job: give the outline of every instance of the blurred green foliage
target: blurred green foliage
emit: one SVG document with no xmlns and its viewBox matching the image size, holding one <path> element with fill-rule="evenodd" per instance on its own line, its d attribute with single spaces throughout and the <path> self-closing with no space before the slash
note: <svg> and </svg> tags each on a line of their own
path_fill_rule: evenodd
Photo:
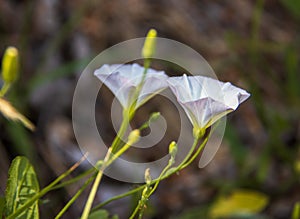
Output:
<svg viewBox="0 0 300 219">
<path fill-rule="evenodd" d="M 233 191 L 230 195 L 226 195 L 219 197 L 215 203 L 211 207 L 209 214 L 210 218 L 217 218 L 237 216 L 248 216 L 246 217 L 253 216 L 259 213 L 265 208 L 268 203 L 268 197 L 264 194 L 255 191 L 247 190 L 238 190 L 238 189 Z"/>
<path fill-rule="evenodd" d="M 297 202 L 294 207 L 293 214 L 292 213 L 292 218 L 290 219 L 300 219 L 300 203 L 298 202 Z"/>
<path fill-rule="evenodd" d="M 289 11 L 295 18 L 300 19 L 300 1 L 296 0 L 280 0 L 280 1 Z"/>
<path fill-rule="evenodd" d="M 3 214 L 4 209 L 5 205 L 5 197 L 0 197 L 0 216 L 4 215 Z"/>
</svg>

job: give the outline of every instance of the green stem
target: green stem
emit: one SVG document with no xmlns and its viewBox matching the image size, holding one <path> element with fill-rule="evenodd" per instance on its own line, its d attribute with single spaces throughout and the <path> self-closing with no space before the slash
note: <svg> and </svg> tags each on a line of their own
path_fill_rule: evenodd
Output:
<svg viewBox="0 0 300 219">
<path fill-rule="evenodd" d="M 204 140 L 199 147 L 196 152 L 191 158 L 191 159 L 187 161 L 183 166 L 182 164 L 182 168 L 184 168 L 191 164 L 201 152 L 206 144 L 209 138 L 209 137 L 205 138 Z"/>
<path fill-rule="evenodd" d="M 128 113 L 127 116 L 129 119 L 130 122 L 135 113 L 138 99 L 140 93 L 143 87 L 146 77 L 148 69 L 150 66 L 150 60 L 148 59 L 147 58 L 144 62 L 144 69 L 143 74 L 141 80 L 136 89 L 136 90 L 131 98 L 132 103 L 129 107 L 128 111 L 125 111 Z"/>
<path fill-rule="evenodd" d="M 190 157 L 193 153 L 199 142 L 200 138 L 201 137 L 198 137 L 194 138 L 194 141 L 192 146 L 187 155 L 184 159 L 176 168 L 177 170 L 181 170 L 181 167 L 188 161 Z"/>
<path fill-rule="evenodd" d="M 130 218 L 131 219 L 133 219 L 140 209 L 139 219 L 140 217 L 141 219 L 144 211 L 144 206 L 146 203 L 142 200 L 146 200 L 151 196 L 158 186 L 159 182 L 161 181 L 163 176 L 167 171 L 173 164 L 174 163 L 170 162 L 168 164 L 163 170 L 157 179 L 155 184 L 153 188 L 151 189 L 149 193 L 143 194 L 142 193 L 142 197 L 139 201 L 135 209 Z M 143 197 L 144 194 L 147 197 Z M 148 185 L 147 185 L 148 187 L 150 186 Z"/>
<path fill-rule="evenodd" d="M 158 185 L 162 179 L 163 175 L 164 176 L 167 171 L 173 164 L 174 163 L 170 162 L 168 164 L 163 170 L 157 180 L 157 181 L 154 186 L 151 190 L 149 194 L 148 195 L 149 198 L 157 188 L 158 186 Z"/>
<path fill-rule="evenodd" d="M 93 186 L 91 190 L 87 201 L 82 215 L 81 218 L 82 219 L 88 219 L 89 214 L 95 197 L 97 191 L 101 180 L 103 175 L 103 170 L 99 170 L 99 171 L 94 182 Z"/>
<path fill-rule="evenodd" d="M 93 180 L 95 178 L 91 177 L 90 177 L 77 192 L 64 207 L 57 215 L 55 218 L 56 219 L 58 219 L 62 217 L 63 215 L 68 209 L 77 199 L 87 187 Z"/>
<path fill-rule="evenodd" d="M 101 203 L 93 208 L 92 211 L 94 211 L 101 208 L 106 205 L 112 202 L 113 201 L 126 197 L 140 191 L 146 187 L 148 185 L 143 185 L 124 193 L 117 196 L 115 196 Z M 193 152 L 199 141 L 199 138 L 196 138 L 194 141 L 193 145 L 190 150 L 188 154 L 182 162 L 175 168 L 171 171 L 166 173 L 165 175 L 161 177 L 160 181 L 165 179 L 172 175 L 173 174 L 185 168 L 186 167 L 185 163 L 189 160 L 189 156 L 191 156 Z M 200 147 L 201 148 L 200 152 L 202 150 L 204 146 L 202 146 L 202 144 L 205 145 L 209 137 L 208 135 L 204 140 Z M 158 180 L 159 179 L 155 179 L 149 184 L 153 184 L 157 182 Z M 193 156 L 192 159 L 193 160 L 197 157 Z"/>
<path fill-rule="evenodd" d="M 129 109 L 124 109 L 123 112 L 123 120 L 121 124 L 120 128 L 117 135 L 112 144 L 112 152 L 115 153 L 122 142 L 122 139 L 124 136 L 130 121 L 131 121 L 134 116 L 136 108 L 137 100 L 144 83 L 148 69 L 150 66 L 151 61 L 148 59 L 147 58 L 144 62 L 144 69 L 142 78 L 132 98 L 133 102 Z"/>
<path fill-rule="evenodd" d="M 103 164 L 98 172 L 92 188 L 85 206 L 81 219 L 87 219 L 89 214 L 91 210 L 92 205 L 95 197 L 104 172 L 105 168 L 107 167 L 125 152 L 131 145 L 130 141 L 129 143 L 128 141 L 121 149 L 116 152 L 118 153 L 113 154 L 110 148 L 108 151 L 103 162 Z"/>
<path fill-rule="evenodd" d="M 111 146 L 112 150 L 113 153 L 117 151 L 118 148 L 123 141 L 121 140 L 123 139 L 126 132 L 127 128 L 129 124 L 129 119 L 126 111 L 124 109 L 123 114 L 123 120 L 122 122 L 119 130 L 116 137 L 113 142 Z"/>
<path fill-rule="evenodd" d="M 19 215 L 25 210 L 27 209 L 32 205 L 40 198 L 50 191 L 54 186 L 64 178 L 67 176 L 77 168 L 84 159 L 85 161 L 86 156 L 84 156 L 80 161 L 76 163 L 69 169 L 46 187 L 43 189 L 29 200 L 23 205 L 5 219 L 13 219 L 17 217 Z"/>
<path fill-rule="evenodd" d="M 108 166 L 116 159 L 124 153 L 130 146 L 130 144 L 126 143 L 119 151 L 119 148 L 122 143 L 122 139 L 124 136 L 129 125 L 130 120 L 132 119 L 135 113 L 135 110 L 138 96 L 143 86 L 146 76 L 146 74 L 150 64 L 150 60 L 145 60 L 145 66 L 142 79 L 133 97 L 134 102 L 133 103 L 129 108 L 130 109 L 124 109 L 123 112 L 123 120 L 122 122 L 119 130 L 116 137 L 113 142 L 104 160 L 103 165 L 99 171 L 97 175 L 90 193 L 83 212 L 81 219 L 87 219 L 89 214 L 100 183 L 102 178 L 104 169 Z M 110 155 L 115 154 L 112 156 Z"/>
<path fill-rule="evenodd" d="M 99 204 L 92 209 L 92 212 L 99 209 L 108 204 L 112 202 L 113 201 L 126 197 L 140 191 L 141 190 L 146 186 L 144 185 L 141 186 L 124 193 L 113 197 Z"/>
<path fill-rule="evenodd" d="M 142 208 L 139 214 L 139 215 L 138 219 L 142 219 L 143 214 L 145 209 L 145 208 L 146 207 Z"/>
<path fill-rule="evenodd" d="M 7 83 L 5 82 L 0 91 L 0 97 L 3 97 L 7 92 L 10 88 L 11 84 L 9 83 Z"/>
<path fill-rule="evenodd" d="M 91 190 L 85 206 L 82 214 L 81 219 L 88 219 L 89 214 L 94 200 L 100 183 L 102 178 L 104 169 L 108 166 L 106 164 L 109 159 L 111 155 L 111 148 L 110 148 L 107 153 L 104 159 L 102 164 L 99 169 L 96 177 Z"/>
<path fill-rule="evenodd" d="M 133 219 L 136 214 L 137 214 L 139 210 L 141 200 L 140 202 L 139 200 L 139 203 L 132 214 L 129 219 Z"/>
<path fill-rule="evenodd" d="M 128 141 L 120 150 L 119 149 L 117 153 L 111 155 L 111 157 L 108 161 L 106 165 L 106 167 L 108 166 L 113 162 L 125 152 L 131 145 L 132 144 L 128 144 Z"/>
<path fill-rule="evenodd" d="M 135 112 L 136 105 L 139 94 L 144 84 L 145 78 L 146 78 L 146 74 L 148 70 L 150 64 L 149 61 L 147 62 L 148 67 L 145 67 L 141 81 L 138 86 L 133 96 L 133 102 L 129 109 L 124 109 L 123 112 L 123 120 L 121 124 L 120 128 L 117 135 L 112 144 L 112 152 L 115 153 L 122 142 L 122 139 L 124 136 L 130 121 L 131 121 L 134 116 Z"/>
<path fill-rule="evenodd" d="M 146 200 L 152 195 L 157 188 L 162 178 L 168 170 L 173 164 L 174 163 L 169 161 L 168 165 L 165 167 L 159 176 L 155 181 L 156 181 L 153 188 L 152 188 L 148 194 L 144 194 L 148 197 L 144 197 Z M 181 163 L 176 169 L 180 169 L 182 167 L 188 166 L 184 164 L 186 163 L 189 163 L 188 159 L 189 159 L 197 145 L 199 141 L 199 138 L 196 138 L 189 152 L 185 158 Z M 142 205 L 146 204 L 144 202 L 140 200 L 133 213 L 130 218 L 131 219 L 135 218 L 134 217 L 138 212 L 140 210 L 139 218 L 141 218 L 143 214 L 144 209 Z M 201 149 L 199 146 L 199 148 L 192 158 L 197 156 L 199 149 L 202 150 L 202 146 Z M 143 200 L 143 197 L 142 198 Z"/>
<path fill-rule="evenodd" d="M 115 196 L 99 204 L 92 209 L 92 211 L 95 211 L 112 202 L 113 201 L 118 200 L 133 194 L 138 192 L 145 188 L 146 186 L 147 185 L 142 185 L 138 187 L 122 194 Z M 160 179 L 162 180 L 170 176 L 171 174 L 168 175 L 163 177 Z M 156 180 L 154 180 L 150 183 L 152 184 L 156 183 Z M 173 171 L 172 172 L 173 174 Z"/>
<path fill-rule="evenodd" d="M 94 168 L 92 168 L 83 173 L 69 180 L 55 186 L 50 190 L 54 190 L 62 188 L 66 186 L 74 183 L 80 180 L 90 174 L 97 171 L 96 170 L 95 168 Z M 91 178 L 94 179 L 96 176 L 94 173 L 88 180 Z"/>
</svg>

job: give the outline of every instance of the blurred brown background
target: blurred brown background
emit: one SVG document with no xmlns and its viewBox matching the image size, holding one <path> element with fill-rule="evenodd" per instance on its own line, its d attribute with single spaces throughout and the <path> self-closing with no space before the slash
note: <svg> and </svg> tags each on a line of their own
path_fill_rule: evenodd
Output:
<svg viewBox="0 0 300 219">
<path fill-rule="evenodd" d="M 29 157 L 36 169 L 41 186 L 45 186 L 82 156 L 76 144 L 72 128 L 71 106 L 74 89 L 79 75 L 89 61 L 96 55 L 108 47 L 125 40 L 144 36 L 151 27 L 157 29 L 159 36 L 173 39 L 188 45 L 200 53 L 211 65 L 220 80 L 229 81 L 247 90 L 252 94 L 251 98 L 229 117 L 224 140 L 214 160 L 205 168 L 200 170 L 195 163 L 176 176 L 162 182 L 158 190 L 151 199 L 145 218 L 206 218 L 205 213 L 218 196 L 238 188 L 247 188 L 265 193 L 271 198 L 267 207 L 258 218 L 290 218 L 294 203 L 300 200 L 299 178 L 300 170 L 300 86 L 299 73 L 300 45 L 300 4 L 298 0 L 245 0 L 241 1 L 177 0 L 126 0 L 97 1 L 69 0 L 54 0 L 10 1 L 0 0 L 0 50 L 2 55 L 7 46 L 15 46 L 19 49 L 22 63 L 20 80 L 13 87 L 7 97 L 13 104 L 36 124 L 37 129 L 33 134 L 18 124 L 7 122 L 1 115 L 0 120 L 0 177 L 1 197 L 5 190 L 7 173 L 11 160 L 18 155 L 25 155 Z M 41 218 L 53 218 L 74 193 L 79 185 L 62 190 L 55 191 L 44 197 L 41 207 Z M 97 116 L 105 139 L 111 140 L 114 134 L 107 118 L 112 96 L 109 91 L 102 91 L 108 96 L 98 106 Z M 131 185 L 105 178 L 96 202 L 102 201 L 115 194 L 126 191 Z M 135 198 L 122 200 L 107 206 L 110 212 L 119 214 L 121 218 L 127 218 L 135 203 Z M 64 218 L 79 217 L 87 192 L 69 210 Z M 87 163 L 78 172 L 88 167 Z"/>
</svg>

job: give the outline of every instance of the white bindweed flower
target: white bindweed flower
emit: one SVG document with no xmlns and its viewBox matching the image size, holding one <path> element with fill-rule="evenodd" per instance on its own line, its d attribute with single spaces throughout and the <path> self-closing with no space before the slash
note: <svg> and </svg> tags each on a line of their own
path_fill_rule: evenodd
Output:
<svg viewBox="0 0 300 219">
<path fill-rule="evenodd" d="M 129 109 L 134 102 L 135 97 L 138 87 L 142 80 L 145 68 L 137 64 L 129 64 L 123 65 L 119 64 L 109 65 L 105 64 L 100 68 L 96 70 L 94 74 L 111 90 L 125 109 Z M 135 108 L 136 109 L 142 105 L 152 97 L 164 89 L 168 86 L 167 81 L 168 76 L 166 75 L 164 71 L 157 71 L 153 69 L 149 68 L 146 75 L 143 85 L 137 97 Z"/>
<path fill-rule="evenodd" d="M 184 75 L 180 77 L 171 77 L 167 80 L 171 89 L 177 98 L 178 101 L 182 106 L 193 125 L 197 130 L 203 130 L 210 126 L 219 119 L 224 116 L 230 112 L 235 110 L 238 106 L 250 96 L 250 94 L 244 90 L 237 87 L 228 82 L 226 83 L 210 78 L 201 76 L 188 76 Z"/>
</svg>

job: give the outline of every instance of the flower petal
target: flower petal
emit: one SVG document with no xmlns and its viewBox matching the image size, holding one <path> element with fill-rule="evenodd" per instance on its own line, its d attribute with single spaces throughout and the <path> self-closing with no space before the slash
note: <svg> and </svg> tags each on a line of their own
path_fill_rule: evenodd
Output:
<svg viewBox="0 0 300 219">
<path fill-rule="evenodd" d="M 225 83 L 211 78 L 200 76 L 188 76 L 184 75 L 181 77 L 172 77 L 168 79 L 168 82 L 170 87 L 177 99 L 184 109 L 193 125 L 202 128 L 208 127 L 225 115 L 234 110 L 239 106 L 239 104 L 246 100 L 249 96 L 251 95 L 244 90 L 234 86 L 230 83 Z"/>
<path fill-rule="evenodd" d="M 145 69 L 141 66 L 137 64 L 132 64 L 123 65 L 117 64 L 115 65 L 104 65 L 100 68 L 96 70 L 94 74 L 111 90 L 118 99 L 123 107 L 126 108 L 130 107 L 133 102 L 133 96 L 143 77 L 144 71 Z M 138 97 L 136 108 L 140 106 L 156 94 L 167 87 L 168 85 L 166 81 L 168 77 L 163 71 L 157 71 L 153 69 L 149 68 L 147 72 L 143 87 L 142 88 Z"/>
</svg>

